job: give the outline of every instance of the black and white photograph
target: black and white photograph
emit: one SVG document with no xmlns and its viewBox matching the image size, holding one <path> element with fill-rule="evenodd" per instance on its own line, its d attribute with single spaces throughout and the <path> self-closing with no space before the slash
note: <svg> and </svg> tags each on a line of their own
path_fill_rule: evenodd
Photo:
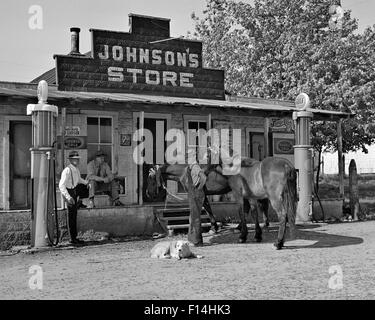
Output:
<svg viewBox="0 0 375 320">
<path fill-rule="evenodd" d="M 191 318 L 212 317 L 239 318 L 241 302 L 265 300 L 375 300 L 375 0 L 150 0 L 0 0 L 0 300 L 132 300 L 136 318 Z"/>
</svg>

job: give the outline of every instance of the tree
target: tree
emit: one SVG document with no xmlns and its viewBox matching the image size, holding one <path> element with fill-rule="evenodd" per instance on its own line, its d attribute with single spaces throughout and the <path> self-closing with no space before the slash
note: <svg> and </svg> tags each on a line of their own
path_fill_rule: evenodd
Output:
<svg viewBox="0 0 375 320">
<path fill-rule="evenodd" d="M 334 2 L 329 0 L 255 0 L 252 4 L 227 0 L 208 0 L 202 19 L 192 14 L 195 24 L 195 32 L 188 36 L 202 39 L 205 65 L 212 68 L 224 68 L 226 73 L 225 89 L 231 93 L 243 96 L 252 96 L 288 100 L 294 100 L 298 93 L 306 92 L 312 100 L 312 107 L 322 109 L 357 113 L 353 120 L 346 120 L 343 129 L 343 151 L 367 150 L 365 146 L 375 142 L 375 129 L 369 125 L 375 119 L 375 74 L 374 70 L 375 28 L 368 28 L 362 34 L 356 33 L 358 27 L 357 20 L 352 18 L 349 11 L 341 13 L 336 17 L 338 7 L 332 7 Z M 335 150 L 337 145 L 337 132 L 332 123 L 314 122 L 312 127 L 313 145 L 318 151 L 327 150 Z M 336 19 L 337 25 L 332 24 Z"/>
</svg>

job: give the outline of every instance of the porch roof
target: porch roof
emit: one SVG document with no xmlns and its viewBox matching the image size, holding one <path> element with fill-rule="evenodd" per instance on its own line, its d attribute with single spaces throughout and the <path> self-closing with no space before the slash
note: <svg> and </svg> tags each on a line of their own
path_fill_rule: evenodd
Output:
<svg viewBox="0 0 375 320">
<path fill-rule="evenodd" d="M 288 101 L 262 99 L 258 98 L 238 97 L 228 97 L 227 100 L 218 100 L 191 98 L 178 97 L 155 95 L 148 95 L 124 93 L 81 92 L 75 91 L 61 91 L 57 90 L 57 86 L 50 85 L 48 97 L 53 101 L 64 99 L 72 100 L 78 102 L 82 101 L 105 102 L 153 104 L 192 106 L 201 107 L 248 110 L 264 113 L 265 117 L 269 113 L 291 114 L 294 111 L 298 111 L 292 102 Z M 0 96 L 31 99 L 37 97 L 37 84 L 32 83 L 0 82 Z M 335 121 L 344 118 L 350 118 L 355 114 L 336 111 L 316 109 L 311 109 L 306 110 L 313 112 L 315 120 Z"/>
</svg>

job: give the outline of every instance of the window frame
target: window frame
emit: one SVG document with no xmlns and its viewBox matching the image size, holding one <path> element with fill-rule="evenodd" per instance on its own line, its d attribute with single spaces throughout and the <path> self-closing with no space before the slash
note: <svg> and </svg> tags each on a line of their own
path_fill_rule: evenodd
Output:
<svg viewBox="0 0 375 320">
<path fill-rule="evenodd" d="M 98 143 L 88 142 L 87 140 L 87 147 L 92 146 L 98 146 L 98 150 L 101 150 L 100 146 L 110 146 L 111 148 L 111 163 L 110 165 L 113 172 L 114 156 L 114 121 L 112 116 L 104 115 L 87 115 L 86 120 L 86 125 L 88 129 L 88 117 L 89 118 L 94 118 L 98 119 L 98 135 L 99 141 Z M 107 142 L 103 143 L 100 142 L 101 137 L 100 134 L 100 119 L 111 119 L 111 142 Z M 89 160 L 89 156 L 87 153 L 87 157 Z M 88 130 L 87 131 L 87 137 L 88 135 Z"/>
<path fill-rule="evenodd" d="M 109 163 L 110 166 L 113 173 L 117 173 L 118 171 L 117 158 L 118 149 L 117 151 L 118 142 L 118 138 L 116 133 L 118 132 L 118 113 L 114 112 L 102 111 L 98 112 L 100 111 L 95 112 L 91 110 L 81 110 L 81 113 L 85 115 L 86 136 L 88 137 L 87 122 L 87 118 L 112 118 L 112 127 L 111 131 L 112 137 L 112 143 L 108 143 L 106 144 L 111 146 L 111 163 Z M 88 148 L 87 150 L 87 162 L 88 160 Z M 89 145 L 88 141 L 87 143 L 87 147 Z"/>
</svg>

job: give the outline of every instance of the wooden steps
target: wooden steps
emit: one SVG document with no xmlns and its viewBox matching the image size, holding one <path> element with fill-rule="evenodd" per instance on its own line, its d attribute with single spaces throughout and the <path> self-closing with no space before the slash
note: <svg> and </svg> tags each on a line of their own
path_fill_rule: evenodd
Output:
<svg viewBox="0 0 375 320">
<path fill-rule="evenodd" d="M 168 230 L 169 235 L 172 236 L 175 230 L 182 230 L 186 229 L 186 232 L 189 227 L 189 221 L 190 211 L 189 207 L 183 206 L 185 207 L 179 207 L 157 208 L 155 210 L 158 215 L 166 222 L 166 226 Z M 207 229 L 211 227 L 211 225 L 209 217 L 205 210 L 202 207 L 201 218 L 201 228 Z"/>
</svg>

